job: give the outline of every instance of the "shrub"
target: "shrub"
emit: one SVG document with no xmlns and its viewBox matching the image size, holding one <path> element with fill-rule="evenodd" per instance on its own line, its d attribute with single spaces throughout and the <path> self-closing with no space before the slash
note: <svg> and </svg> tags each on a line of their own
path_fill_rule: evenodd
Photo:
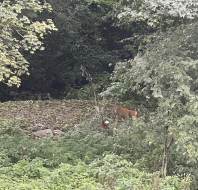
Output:
<svg viewBox="0 0 198 190">
<path fill-rule="evenodd" d="M 92 190 L 101 190 L 108 189 L 123 190 L 127 189 L 146 190 L 157 188 L 161 190 L 188 190 L 190 182 L 190 178 L 186 177 L 181 178 L 177 176 L 169 176 L 163 179 L 160 178 L 157 172 L 152 171 L 152 165 L 158 157 L 159 153 L 154 151 L 159 149 L 154 146 L 148 147 L 143 125 L 139 122 L 131 121 L 121 124 L 116 127 L 109 130 L 103 130 L 98 128 L 99 122 L 98 119 L 82 123 L 81 126 L 68 130 L 63 137 L 56 140 L 50 139 L 39 139 L 35 140 L 30 138 L 22 129 L 20 123 L 16 123 L 6 121 L 0 122 L 0 189 L 17 190 L 61 190 L 65 189 Z"/>
</svg>

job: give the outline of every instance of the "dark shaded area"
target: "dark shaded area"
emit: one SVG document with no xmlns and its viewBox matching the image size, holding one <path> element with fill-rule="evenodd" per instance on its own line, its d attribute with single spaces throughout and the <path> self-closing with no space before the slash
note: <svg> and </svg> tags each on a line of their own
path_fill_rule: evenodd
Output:
<svg viewBox="0 0 198 190">
<path fill-rule="evenodd" d="M 116 22 L 109 14 L 112 9 L 111 5 L 93 3 L 89 4 L 84 1 L 62 1 L 58 0 L 54 1 L 48 0 L 52 5 L 54 10 L 50 15 L 41 15 L 42 18 L 53 18 L 54 22 L 58 29 L 58 32 L 54 32 L 47 37 L 44 41 L 46 49 L 31 56 L 26 56 L 30 64 L 30 76 L 24 76 L 22 84 L 19 89 L 5 87 L 4 85 L 0 86 L 0 97 L 1 101 L 17 99 L 38 99 L 38 94 L 45 97 L 47 93 L 53 98 L 62 98 L 66 97 L 68 93 L 74 89 L 79 89 L 85 85 L 89 85 L 89 81 L 84 77 L 83 77 L 80 69 L 81 63 L 85 66 L 93 79 L 97 82 L 97 77 L 103 75 L 110 75 L 114 68 L 114 64 L 119 61 L 133 58 L 137 53 L 140 42 L 141 41 L 130 37 L 134 34 L 141 31 L 149 32 L 147 28 L 142 24 L 135 24 L 128 28 L 119 27 L 114 24 Z M 19 94 L 26 94 L 26 98 L 22 95 L 22 98 Z"/>
</svg>

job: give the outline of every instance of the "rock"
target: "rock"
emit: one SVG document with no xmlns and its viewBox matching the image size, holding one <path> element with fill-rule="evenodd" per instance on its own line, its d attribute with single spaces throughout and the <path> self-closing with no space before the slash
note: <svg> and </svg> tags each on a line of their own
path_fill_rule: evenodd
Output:
<svg viewBox="0 0 198 190">
<path fill-rule="evenodd" d="M 64 135 L 64 132 L 58 129 L 54 130 L 53 131 L 53 135 L 56 136 L 60 136 Z"/>
<path fill-rule="evenodd" d="M 35 124 L 32 128 L 32 131 L 35 132 L 46 129 L 48 129 L 46 126 L 40 123 Z"/>
<path fill-rule="evenodd" d="M 51 129 L 46 129 L 42 130 L 39 130 L 35 132 L 32 133 L 33 137 L 36 138 L 42 138 L 53 137 L 53 133 Z"/>
</svg>

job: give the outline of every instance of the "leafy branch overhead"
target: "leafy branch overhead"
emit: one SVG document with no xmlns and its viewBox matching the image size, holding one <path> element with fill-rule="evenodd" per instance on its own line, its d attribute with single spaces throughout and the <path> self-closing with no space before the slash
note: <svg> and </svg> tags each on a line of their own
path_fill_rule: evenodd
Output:
<svg viewBox="0 0 198 190">
<path fill-rule="evenodd" d="M 183 19 L 188 20 L 194 19 L 198 17 L 198 2 L 195 0 L 140 0 L 130 0 L 128 1 L 122 0 L 117 4 L 116 4 L 114 13 L 114 17 L 116 17 L 119 24 L 119 25 L 128 24 L 135 22 L 141 22 L 145 23 L 152 28 L 157 28 L 160 26 L 171 25 L 175 24 L 179 21 L 182 21 Z"/>
<path fill-rule="evenodd" d="M 28 69 L 29 65 L 28 61 L 24 57 L 23 52 L 26 51 L 30 52 L 32 54 L 39 50 L 44 50 L 44 47 L 42 41 L 45 35 L 49 33 L 54 30 L 57 30 L 51 19 L 43 20 L 36 20 L 37 16 L 43 12 L 52 10 L 51 6 L 47 3 L 41 3 L 36 0 L 27 0 L 13 1 L 7 0 L 0 3 L 0 10 L 1 14 L 0 19 L 0 30 L 1 34 L 0 39 L 0 81 L 10 86 L 20 86 L 21 82 L 21 76 L 24 74 L 28 74 Z"/>
</svg>

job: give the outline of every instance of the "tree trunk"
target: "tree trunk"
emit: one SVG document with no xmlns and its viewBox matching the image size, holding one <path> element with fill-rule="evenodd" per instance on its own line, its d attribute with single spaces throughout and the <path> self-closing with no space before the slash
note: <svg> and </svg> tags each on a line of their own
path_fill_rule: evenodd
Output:
<svg viewBox="0 0 198 190">
<path fill-rule="evenodd" d="M 173 137 L 169 137 L 168 127 L 165 127 L 164 136 L 164 146 L 163 157 L 162 161 L 161 174 L 162 177 L 166 177 L 167 175 L 168 162 L 170 153 L 170 148 L 173 143 Z"/>
</svg>

